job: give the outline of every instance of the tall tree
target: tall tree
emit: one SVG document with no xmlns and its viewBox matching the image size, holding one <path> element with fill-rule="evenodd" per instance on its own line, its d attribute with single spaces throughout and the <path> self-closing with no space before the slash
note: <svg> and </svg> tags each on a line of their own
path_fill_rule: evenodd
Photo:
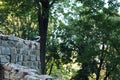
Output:
<svg viewBox="0 0 120 80">
<path fill-rule="evenodd" d="M 55 4 L 55 0 L 50 0 L 52 1 L 48 0 L 36 0 L 37 4 L 38 12 L 38 18 L 39 28 L 40 32 L 39 30 L 40 34 L 39 32 L 41 38 L 40 41 L 40 55 L 41 69 L 41 73 L 44 74 L 45 74 L 45 64 L 46 66 L 45 61 L 45 57 L 46 49 L 45 51 L 46 47 L 46 41 L 48 26 L 48 24 L 49 20 L 48 22 L 49 18 L 49 12 L 50 8 L 53 4 L 54 2 Z"/>
<path fill-rule="evenodd" d="M 59 45 L 60 45 L 58 50 L 60 50 L 59 55 L 62 61 L 62 63 L 70 63 L 71 59 L 75 59 L 75 62 L 82 63 L 79 65 L 81 69 L 78 72 L 73 78 L 75 80 L 88 80 L 89 78 L 90 77 L 97 80 L 102 79 L 107 80 L 105 79 L 110 78 L 112 79 L 114 77 L 111 77 L 115 72 L 118 68 L 120 62 L 118 60 L 120 57 L 118 54 L 119 50 L 117 44 L 119 44 L 119 36 L 114 36 L 119 34 L 119 27 L 116 26 L 120 26 L 119 22 L 119 18 L 115 21 L 114 21 L 116 17 L 119 17 L 117 10 L 119 6 L 119 2 L 118 4 L 116 0 L 113 1 L 111 0 L 106 3 L 102 0 L 78 0 L 80 1 L 79 3 L 75 2 L 81 7 L 71 6 L 69 9 L 68 7 L 70 3 L 68 4 L 64 4 L 66 3 L 61 4 L 60 7 L 57 7 L 58 13 L 56 13 L 58 19 L 56 22 L 57 27 L 55 33 L 56 38 L 60 41 Z M 104 76 L 102 75 L 101 74 L 102 71 L 104 74 Z M 95 75 L 97 77 L 91 76 L 95 74 Z M 58 17 L 59 15 L 60 17 L 60 18 Z M 77 4 L 72 4 L 75 5 Z M 108 5 L 107 7 L 105 6 Z M 64 5 L 64 9 L 63 7 Z M 67 9 L 66 7 L 67 5 Z"/>
</svg>

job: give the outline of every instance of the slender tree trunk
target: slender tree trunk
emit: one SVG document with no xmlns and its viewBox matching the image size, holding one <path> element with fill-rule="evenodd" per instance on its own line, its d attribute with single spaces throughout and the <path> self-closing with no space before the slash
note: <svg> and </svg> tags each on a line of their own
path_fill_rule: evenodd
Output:
<svg viewBox="0 0 120 80">
<path fill-rule="evenodd" d="M 50 68 L 49 75 L 52 73 L 53 65 L 53 63 L 52 63 Z"/>
<path fill-rule="evenodd" d="M 46 47 L 46 43 L 47 33 L 48 28 L 49 16 L 49 12 L 50 8 L 55 2 L 55 0 L 52 0 L 51 4 L 49 4 L 49 0 L 36 0 L 37 3 L 38 15 L 39 31 L 40 37 L 41 37 L 40 42 L 40 55 L 41 69 L 41 73 L 44 74 L 45 74 L 46 69 L 45 71 L 46 64 L 45 61 L 45 57 L 46 49 L 45 51 Z"/>
<path fill-rule="evenodd" d="M 110 72 L 106 73 L 106 76 L 104 78 L 104 80 L 107 80 L 108 76 L 109 78 Z"/>
<path fill-rule="evenodd" d="M 41 69 L 41 73 L 44 74 L 45 74 L 45 68 L 46 66 L 45 61 L 45 57 L 46 49 L 45 51 L 46 47 L 46 43 L 47 31 L 48 26 L 49 12 L 49 2 L 47 1 L 41 0 L 43 1 L 39 0 L 38 4 L 40 2 L 42 6 L 41 10 L 39 6 L 38 9 L 38 18 L 39 26 L 39 30 L 40 34 L 39 32 L 41 38 L 40 41 L 40 55 Z"/>
<path fill-rule="evenodd" d="M 96 80 L 99 80 L 101 68 L 102 68 L 103 60 L 104 59 L 100 59 L 100 63 L 96 76 L 97 74 Z"/>
<path fill-rule="evenodd" d="M 100 55 L 101 59 L 100 57 L 100 62 L 96 76 L 96 80 L 99 80 L 100 76 L 100 73 L 103 63 L 105 55 L 104 57 L 104 51 L 105 45 L 104 47 L 104 43 L 103 41 L 102 51 Z"/>
<path fill-rule="evenodd" d="M 106 77 L 105 75 L 104 80 L 108 80 L 106 79 L 110 76 L 111 72 L 115 70 L 117 65 L 117 62 L 108 73 L 107 71 L 106 73 Z"/>
</svg>

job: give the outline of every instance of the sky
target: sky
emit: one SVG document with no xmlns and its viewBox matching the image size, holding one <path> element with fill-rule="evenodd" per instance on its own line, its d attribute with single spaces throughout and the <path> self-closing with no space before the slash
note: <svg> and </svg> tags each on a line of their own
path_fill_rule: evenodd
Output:
<svg viewBox="0 0 120 80">
<path fill-rule="evenodd" d="M 105 0 L 106 3 L 105 7 L 108 7 L 108 3 L 107 5 L 108 0 Z M 120 12 L 120 6 L 119 8 L 119 14 Z M 116 0 L 119 2 L 120 2 L 120 0 Z"/>
<path fill-rule="evenodd" d="M 70 9 L 74 8 L 74 4 L 73 6 L 75 0 L 70 0 L 69 6 L 70 5 L 72 6 L 68 7 L 65 7 L 62 5 L 59 6 L 64 7 L 63 9 L 64 13 L 69 13 L 67 12 L 74 13 L 69 15 L 69 16 L 73 18 L 74 20 L 74 18 L 77 19 L 75 18 L 79 16 L 77 16 L 75 17 L 75 13 L 77 13 L 73 10 Z M 58 17 L 58 19 L 62 21 L 65 25 L 68 25 L 68 21 L 66 20 L 64 15 L 61 13 L 57 13 Z M 53 13 L 58 9 L 58 3 L 53 11 Z M 75 4 L 77 5 L 75 6 L 80 7 L 82 4 L 78 2 L 78 3 Z M 105 7 L 108 7 L 108 2 L 107 4 L 108 0 L 104 0 L 106 4 Z M 120 6 L 119 8 L 119 15 L 120 13 Z M 119 2 L 120 2 L 120 0 L 116 0 Z M 53 15 L 53 16 L 54 16 L 55 15 Z"/>
</svg>

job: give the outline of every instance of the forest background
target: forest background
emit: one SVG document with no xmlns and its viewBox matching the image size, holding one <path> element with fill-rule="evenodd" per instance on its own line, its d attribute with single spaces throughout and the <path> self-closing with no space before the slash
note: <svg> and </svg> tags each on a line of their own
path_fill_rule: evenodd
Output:
<svg viewBox="0 0 120 80">
<path fill-rule="evenodd" d="M 120 11 L 119 13 L 120 5 L 119 0 L 65 0 L 0 0 L 0 33 L 7 35 L 10 34 L 20 37 L 24 39 L 28 39 L 31 40 L 34 36 L 39 35 L 39 34 L 44 36 L 40 37 L 46 42 L 41 42 L 41 46 L 45 46 L 42 48 L 44 53 L 43 55 L 43 59 L 45 59 L 45 63 L 42 68 L 43 68 L 43 72 L 42 73 L 48 74 L 56 78 L 68 80 L 120 80 L 120 75 L 119 77 L 120 71 Z M 45 22 L 44 24 L 44 19 L 49 21 Z M 41 34 L 45 31 L 45 34 Z M 43 23 L 42 27 L 41 27 L 42 22 Z M 43 19 L 43 22 L 40 20 Z M 46 26 L 46 28 L 44 27 L 43 26 Z"/>
</svg>

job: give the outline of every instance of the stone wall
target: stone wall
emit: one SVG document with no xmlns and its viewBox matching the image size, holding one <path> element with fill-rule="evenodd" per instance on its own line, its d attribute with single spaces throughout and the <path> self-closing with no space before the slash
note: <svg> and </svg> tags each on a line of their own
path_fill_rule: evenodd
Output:
<svg viewBox="0 0 120 80">
<path fill-rule="evenodd" d="M 28 67 L 29 68 L 36 69 L 39 73 L 40 71 L 40 54 L 39 50 L 40 48 L 40 44 L 37 42 L 26 40 L 24 40 L 20 38 L 16 37 L 12 35 L 4 35 L 0 34 L 0 64 L 12 63 L 17 64 Z"/>
<path fill-rule="evenodd" d="M 4 35 L 0 34 L 0 80 L 52 80 L 54 79 L 50 76 L 46 75 L 39 75 L 41 74 L 40 71 L 41 71 L 40 69 L 41 65 L 40 64 L 40 44 L 37 42 L 26 40 L 24 40 L 20 38 L 10 35 Z"/>
<path fill-rule="evenodd" d="M 28 68 L 29 67 L 22 66 L 18 64 L 8 63 L 4 64 L 3 63 L 4 72 L 4 76 L 2 80 L 40 80 L 40 76 L 37 70 Z M 0 80 L 1 80 L 1 79 L 0 78 Z"/>
<path fill-rule="evenodd" d="M 0 78 L 0 80 L 54 80 L 53 77 L 52 77 L 48 75 L 39 75 L 38 71 L 34 69 L 31 69 L 27 67 L 16 64 L 10 63 L 5 63 L 7 64 L 3 64 L 3 69 L 4 67 L 3 71 L 4 69 L 4 77 L 2 78 Z"/>
</svg>

